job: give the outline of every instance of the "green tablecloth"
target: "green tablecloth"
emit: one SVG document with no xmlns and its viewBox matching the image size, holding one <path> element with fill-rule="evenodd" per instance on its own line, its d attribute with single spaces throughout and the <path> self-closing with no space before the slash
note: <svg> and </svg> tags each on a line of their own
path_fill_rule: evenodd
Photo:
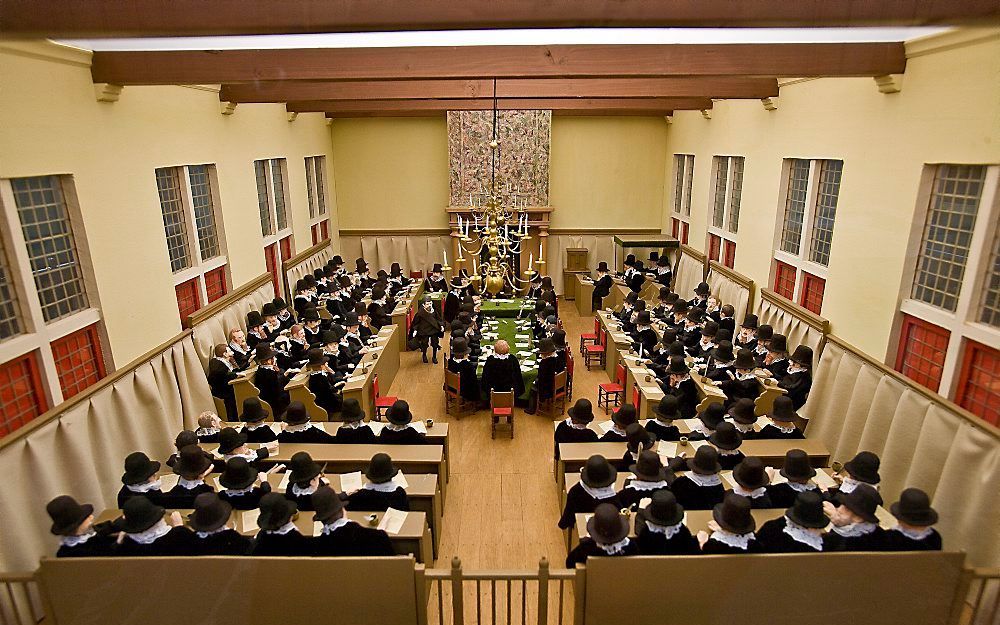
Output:
<svg viewBox="0 0 1000 625">
<path fill-rule="evenodd" d="M 517 320 L 503 318 L 494 320 L 487 319 L 482 329 L 483 337 L 481 345 L 484 349 L 476 373 L 482 378 L 482 366 L 491 351 L 485 348 L 491 347 L 496 340 L 503 339 L 509 343 L 511 351 L 517 358 L 522 367 L 521 369 L 525 390 L 520 399 L 526 400 L 532 384 L 537 377 L 538 371 L 537 361 L 538 355 L 537 349 L 535 348 L 529 320 L 522 320 L 520 329 Z M 517 343 L 527 343 L 529 347 L 516 347 Z M 525 369 L 525 363 L 531 361 L 533 365 Z M 530 351 L 530 355 L 522 353 Z"/>
<path fill-rule="evenodd" d="M 522 317 L 529 317 L 534 309 L 533 301 L 522 298 L 515 298 L 511 299 L 506 299 L 494 300 L 484 299 L 481 303 L 481 311 L 485 317 L 504 318 L 512 318 L 517 317 L 523 308 L 524 310 Z"/>
</svg>

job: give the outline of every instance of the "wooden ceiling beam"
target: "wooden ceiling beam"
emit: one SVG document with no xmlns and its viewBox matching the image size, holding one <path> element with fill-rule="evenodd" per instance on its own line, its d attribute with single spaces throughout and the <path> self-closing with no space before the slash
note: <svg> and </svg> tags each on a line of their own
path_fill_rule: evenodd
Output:
<svg viewBox="0 0 1000 625">
<path fill-rule="evenodd" d="M 902 73 L 906 67 L 903 43 L 826 43 L 818 44 L 717 44 L 494 46 L 386 48 L 345 48 L 195 51 L 94 52 L 91 72 L 94 82 L 128 85 L 237 83 L 276 80 L 368 80 L 575 77 L 758 76 L 774 77 L 871 76 Z"/>
<path fill-rule="evenodd" d="M 570 111 L 593 114 L 599 111 L 614 114 L 632 111 L 655 111 L 684 110 L 712 109 L 712 100 L 707 98 L 642 98 L 626 99 L 538 98 L 534 99 L 506 99 L 498 101 L 498 110 L 539 110 Z M 492 110 L 493 102 L 488 99 L 451 99 L 429 100 L 332 100 L 287 102 L 286 111 L 295 113 L 318 112 L 343 115 L 353 113 L 436 112 L 452 110 Z"/>
<path fill-rule="evenodd" d="M 189 36 L 468 29 L 599 27 L 798 27 L 943 25 L 995 23 L 1000 14 L 1000 5 L 994 0 L 545 0 L 458 0 L 211 0 L 85 0 L 5 0 L 0 3 L 0 36 L 30 38 Z"/>
<path fill-rule="evenodd" d="M 676 77 L 633 79 L 503 79 L 497 81 L 496 90 L 498 98 L 639 98 L 662 97 L 752 98 L 756 99 L 778 96 L 779 90 L 775 78 L 746 78 L 731 76 L 715 77 Z M 462 99 L 493 98 L 493 80 L 472 80 L 356 81 L 279 81 L 222 85 L 219 100 L 240 103 L 257 103 L 311 100 L 389 100 L 458 98 Z"/>
</svg>

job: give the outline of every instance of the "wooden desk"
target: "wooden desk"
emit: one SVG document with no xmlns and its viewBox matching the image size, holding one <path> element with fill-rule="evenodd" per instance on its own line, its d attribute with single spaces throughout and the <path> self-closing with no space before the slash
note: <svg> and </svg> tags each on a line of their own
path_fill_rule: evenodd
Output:
<svg viewBox="0 0 1000 625">
<path fill-rule="evenodd" d="M 594 285 L 588 274 L 578 273 L 574 277 L 575 287 L 575 304 L 578 312 L 581 317 L 590 317 L 594 311 L 592 304 Z"/>
<path fill-rule="evenodd" d="M 761 394 L 754 401 L 756 415 L 761 416 L 772 412 L 774 400 L 778 397 L 787 394 L 787 391 L 776 384 L 767 384 L 759 377 L 757 377 Z"/>
<path fill-rule="evenodd" d="M 418 306 L 424 289 L 424 281 L 421 279 L 413 282 L 409 288 L 407 295 L 397 303 L 391 315 L 392 323 L 402 329 L 398 335 L 399 349 L 401 353 L 407 351 L 407 317 L 414 306 Z"/>
<path fill-rule="evenodd" d="M 628 335 L 620 331 L 617 326 L 617 320 L 611 318 L 610 314 L 606 312 L 602 312 L 597 316 L 604 331 L 607 332 L 606 354 L 606 364 L 605 369 L 608 374 L 610 380 L 614 380 L 617 366 L 623 353 L 627 353 L 631 347 L 631 340 Z"/>
<path fill-rule="evenodd" d="M 389 534 L 390 540 L 396 553 L 401 555 L 412 554 L 419 563 L 433 564 L 433 555 L 432 542 L 426 516 L 423 512 L 409 511 L 398 534 Z M 257 510 L 239 511 L 234 510 L 232 518 L 236 530 L 245 536 L 255 536 L 259 530 L 255 526 Z M 383 512 L 346 511 L 346 517 L 365 526 L 374 527 L 382 520 Z M 310 511 L 300 511 L 293 521 L 304 536 L 314 536 L 317 530 L 313 519 L 314 513 Z M 95 523 L 114 520 L 123 516 L 119 509 L 106 509 L 95 518 Z M 189 509 L 177 509 L 186 524 L 187 517 L 193 511 Z M 368 518 L 371 514 L 376 516 L 375 525 L 370 525 Z"/>
<path fill-rule="evenodd" d="M 376 351 L 364 354 L 361 362 L 349 378 L 342 390 L 343 399 L 353 398 L 357 400 L 368 415 L 374 414 L 374 393 L 373 384 L 374 376 L 378 375 L 381 394 L 387 394 L 399 367 L 400 355 L 398 334 L 403 332 L 400 326 L 390 325 L 382 328 L 377 335 L 376 344 Z"/>
<path fill-rule="evenodd" d="M 772 440 L 748 440 L 743 442 L 740 449 L 747 456 L 758 456 L 765 465 L 779 468 L 783 465 L 786 452 L 790 449 L 802 449 L 809 455 L 811 465 L 815 467 L 825 467 L 829 465 L 830 453 L 823 443 L 817 439 L 788 440 L 784 439 Z M 591 455 L 600 454 L 612 462 L 620 460 L 628 449 L 625 442 L 599 443 L 563 443 L 559 445 L 559 458 L 556 462 L 555 476 L 559 489 L 563 491 L 565 484 L 565 476 L 569 473 L 579 472 Z"/>
<path fill-rule="evenodd" d="M 646 419 L 653 418 L 654 410 L 664 395 L 658 383 L 655 373 L 639 362 L 638 358 L 628 354 L 623 354 L 621 362 L 625 365 L 626 375 L 626 383 L 625 387 L 626 401 L 630 401 L 637 405 L 637 413 L 640 419 Z"/>
</svg>

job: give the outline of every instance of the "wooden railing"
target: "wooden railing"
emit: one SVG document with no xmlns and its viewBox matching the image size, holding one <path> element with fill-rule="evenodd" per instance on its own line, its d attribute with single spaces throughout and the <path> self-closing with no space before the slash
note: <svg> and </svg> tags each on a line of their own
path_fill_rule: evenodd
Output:
<svg viewBox="0 0 1000 625">
<path fill-rule="evenodd" d="M 33 573 L 0 573 L 0 625 L 35 625 L 43 620 L 44 614 L 41 597 Z"/>
<path fill-rule="evenodd" d="M 826 337 L 830 332 L 830 321 L 766 288 L 759 288 L 760 300 L 758 308 L 760 323 L 773 325 L 775 333 L 786 334 L 790 350 L 800 343 L 811 344 L 817 357 L 821 352 Z M 802 328 L 798 329 L 792 328 L 792 323 L 786 323 L 781 327 L 769 316 L 764 314 L 763 306 L 769 304 L 791 317 L 793 321 L 801 324 Z M 808 336 L 815 337 L 814 341 L 802 340 Z"/>
<path fill-rule="evenodd" d="M 995 625 L 1000 622 L 1000 569 L 990 569 L 978 568 L 972 570 L 970 579 L 971 599 L 969 606 L 968 618 L 963 618 L 962 622 L 971 625 Z"/>
<path fill-rule="evenodd" d="M 183 327 L 187 329 L 191 328 L 221 311 L 224 310 L 247 295 L 252 293 L 265 284 L 271 281 L 272 277 L 270 273 L 264 273 L 253 279 L 243 285 L 195 312 L 187 317 L 184 321 Z"/>
</svg>

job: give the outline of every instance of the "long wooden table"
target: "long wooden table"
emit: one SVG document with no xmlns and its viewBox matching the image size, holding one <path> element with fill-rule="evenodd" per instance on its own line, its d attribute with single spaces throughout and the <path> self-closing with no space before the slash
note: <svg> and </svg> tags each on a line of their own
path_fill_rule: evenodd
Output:
<svg viewBox="0 0 1000 625">
<path fill-rule="evenodd" d="M 574 276 L 575 288 L 575 304 L 578 312 L 581 317 L 589 317 L 594 311 L 592 305 L 592 301 L 594 289 L 594 284 L 589 274 L 579 273 Z"/>
<path fill-rule="evenodd" d="M 607 333 L 607 339 L 605 347 L 605 369 L 609 377 L 612 381 L 615 379 L 616 369 L 623 353 L 627 353 L 631 347 L 631 338 L 625 333 L 620 330 L 616 319 L 612 319 L 610 313 L 603 311 L 597 315 L 603 331 Z"/>
<path fill-rule="evenodd" d="M 426 516 L 424 512 L 409 511 L 398 533 L 388 535 L 396 553 L 401 555 L 412 554 L 418 562 L 429 564 L 433 563 L 433 547 Z M 233 511 L 233 519 L 236 530 L 245 536 L 255 536 L 259 530 L 256 525 L 258 510 Z M 295 525 L 304 536 L 315 536 L 319 529 L 313 519 L 314 513 L 310 511 L 300 511 L 294 518 Z M 365 526 L 376 527 L 381 521 L 384 512 L 345 511 L 347 518 Z M 112 521 L 123 516 L 119 509 L 106 509 L 95 518 L 95 522 Z M 186 524 L 187 517 L 193 511 L 189 509 L 177 509 Z M 368 520 L 374 516 L 374 521 Z"/>
<path fill-rule="evenodd" d="M 424 281 L 415 279 L 409 288 L 407 295 L 399 300 L 391 313 L 392 323 L 402 329 L 398 334 L 399 351 L 403 352 L 407 351 L 407 318 L 411 310 L 420 305 L 420 300 L 424 290 Z"/>
<path fill-rule="evenodd" d="M 374 414 L 374 378 L 378 377 L 381 395 L 387 393 L 399 368 L 400 358 L 399 339 L 398 335 L 405 332 L 400 325 L 390 325 L 382 328 L 376 337 L 376 348 L 363 356 L 362 360 L 349 378 L 342 390 L 343 399 L 353 398 L 357 400 L 368 415 Z"/>
</svg>

